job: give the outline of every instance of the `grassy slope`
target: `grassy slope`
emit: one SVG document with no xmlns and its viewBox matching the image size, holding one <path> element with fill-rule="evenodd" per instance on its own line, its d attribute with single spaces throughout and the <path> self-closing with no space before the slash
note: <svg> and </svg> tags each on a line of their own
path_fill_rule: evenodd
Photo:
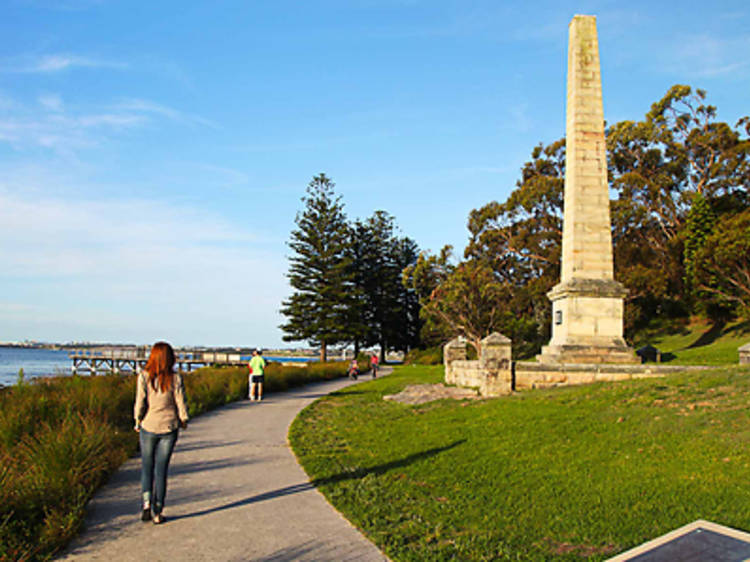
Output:
<svg viewBox="0 0 750 562">
<path fill-rule="evenodd" d="M 320 400 L 302 412 L 290 430 L 290 440 L 302 464 L 331 502 L 395 560 L 503 560 L 602 559 L 701 517 L 746 530 L 750 528 L 750 420 L 747 408 L 750 369 L 735 367 L 665 378 L 532 391 L 497 399 L 478 401 L 441 401 L 419 406 L 406 406 L 381 399 L 411 383 L 438 382 L 442 377 L 441 367 L 403 367 L 387 378 L 361 384 Z"/>
<path fill-rule="evenodd" d="M 750 342 L 750 321 L 728 323 L 724 326 L 714 326 L 704 319 L 694 318 L 690 322 L 677 326 L 671 326 L 643 334 L 636 345 L 637 347 L 649 343 L 664 352 L 670 354 L 665 358 L 669 364 L 737 365 L 738 361 L 738 347 Z"/>
</svg>

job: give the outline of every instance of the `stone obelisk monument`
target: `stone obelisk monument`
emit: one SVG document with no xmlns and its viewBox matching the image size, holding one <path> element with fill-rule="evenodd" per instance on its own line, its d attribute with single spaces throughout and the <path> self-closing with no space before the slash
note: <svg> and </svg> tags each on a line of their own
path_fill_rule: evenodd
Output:
<svg viewBox="0 0 750 562">
<path fill-rule="evenodd" d="M 552 338 L 537 359 L 545 363 L 629 363 L 640 362 L 623 338 L 623 300 L 628 291 L 614 279 L 612 243 L 599 54 L 595 16 L 575 15 L 569 26 L 566 133 L 566 170 L 565 174 L 561 280 L 547 295 L 552 302 Z"/>
</svg>

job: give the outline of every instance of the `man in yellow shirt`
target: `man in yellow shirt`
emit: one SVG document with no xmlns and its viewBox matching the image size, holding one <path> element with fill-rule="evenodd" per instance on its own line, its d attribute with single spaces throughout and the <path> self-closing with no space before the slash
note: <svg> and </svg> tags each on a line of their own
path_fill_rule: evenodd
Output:
<svg viewBox="0 0 750 562">
<path fill-rule="evenodd" d="M 264 376 L 264 370 L 266 366 L 266 362 L 261 355 L 261 351 L 258 349 L 254 349 L 249 365 L 250 371 L 250 378 L 249 399 L 258 401 L 262 400 Z"/>
</svg>

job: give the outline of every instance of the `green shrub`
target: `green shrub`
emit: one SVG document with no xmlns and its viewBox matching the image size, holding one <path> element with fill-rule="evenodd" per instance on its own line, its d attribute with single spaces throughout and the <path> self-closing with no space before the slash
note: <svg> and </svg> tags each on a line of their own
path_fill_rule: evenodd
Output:
<svg viewBox="0 0 750 562">
<path fill-rule="evenodd" d="M 425 349 L 411 349 L 406 355 L 404 359 L 404 364 L 419 365 L 435 365 L 442 364 L 443 361 L 442 346 L 437 346 Z"/>
</svg>

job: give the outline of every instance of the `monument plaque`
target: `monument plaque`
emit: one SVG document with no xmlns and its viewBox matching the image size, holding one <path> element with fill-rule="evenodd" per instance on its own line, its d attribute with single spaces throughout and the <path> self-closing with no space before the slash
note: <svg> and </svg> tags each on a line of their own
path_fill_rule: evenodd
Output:
<svg viewBox="0 0 750 562">
<path fill-rule="evenodd" d="M 665 535 L 611 558 L 606 562 L 674 562 L 678 561 L 693 562 L 747 562 L 750 558 L 750 534 L 742 531 L 704 520 L 698 520 Z"/>
<path fill-rule="evenodd" d="M 548 294 L 553 306 L 552 338 L 537 359 L 546 363 L 638 363 L 638 359 L 623 337 L 623 300 L 628 291 L 614 277 L 602 96 L 598 44 L 595 16 L 575 15 L 569 27 L 566 132 L 566 170 L 565 174 L 561 280 Z"/>
</svg>

